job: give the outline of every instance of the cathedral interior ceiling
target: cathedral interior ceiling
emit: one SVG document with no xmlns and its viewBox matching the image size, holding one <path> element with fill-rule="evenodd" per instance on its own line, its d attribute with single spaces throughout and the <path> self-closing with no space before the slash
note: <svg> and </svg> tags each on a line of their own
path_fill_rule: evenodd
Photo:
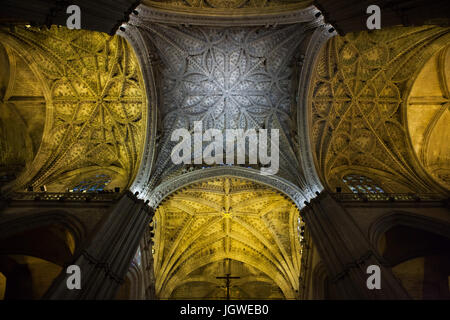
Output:
<svg viewBox="0 0 450 320">
<path fill-rule="evenodd" d="M 231 298 L 294 298 L 298 286 L 301 252 L 298 230 L 299 212 L 296 206 L 281 193 L 270 188 L 244 179 L 218 178 L 190 185 L 172 194 L 164 200 L 155 212 L 155 228 L 154 267 L 157 294 L 161 299 L 177 298 L 226 298 L 226 289 L 224 280 L 215 278 L 229 274 L 240 278 L 232 281 L 230 291 Z"/>
<path fill-rule="evenodd" d="M 145 19 L 145 10 L 139 11 L 126 25 L 145 45 L 129 44 L 124 38 L 95 32 L 69 30 L 63 27 L 0 29 L 0 92 L 0 174 L 22 171 L 21 175 L 5 189 L 22 190 L 28 186 L 47 186 L 49 191 L 65 191 L 79 181 L 100 173 L 113 177 L 111 185 L 127 189 L 144 166 L 152 168 L 144 176 L 139 190 L 156 210 L 153 225 L 155 229 L 153 252 L 157 297 L 164 299 L 222 299 L 229 288 L 231 298 L 253 298 L 294 299 L 298 296 L 301 256 L 299 207 L 315 195 L 305 176 L 300 143 L 306 141 L 312 149 L 316 168 L 327 189 L 345 188 L 343 176 L 360 173 L 382 183 L 383 190 L 395 192 L 442 192 L 450 186 L 448 134 L 449 112 L 449 28 L 428 26 L 415 28 L 392 28 L 375 32 L 360 32 L 330 39 L 320 52 L 313 66 L 314 57 L 307 61 L 311 76 L 304 96 L 298 92 L 305 65 L 304 55 L 316 30 L 328 32 L 322 19 L 315 19 L 308 0 L 183 0 L 164 1 L 146 0 L 144 6 L 192 14 L 245 17 L 246 10 L 254 10 L 261 15 L 294 9 L 303 14 L 305 20 L 277 25 L 227 26 L 192 24 L 184 25 Z M 203 129 L 278 129 L 280 133 L 280 167 L 277 177 L 253 178 L 258 166 L 240 166 L 174 165 L 170 157 L 176 142 L 170 140 L 174 129 L 186 129 L 192 132 L 196 121 L 201 121 Z M 309 121 L 311 143 L 296 130 Z M 223 278 L 227 274 L 235 277 L 227 289 Z M 148 127 L 153 117 L 158 119 L 156 127 Z"/>
<path fill-rule="evenodd" d="M 27 150 L 26 168 L 13 187 L 18 188 L 30 185 L 37 187 L 44 185 L 51 191 L 65 191 L 81 179 L 97 173 L 107 173 L 113 180 L 111 185 L 125 188 L 131 184 L 138 168 L 141 159 L 147 122 L 147 100 L 140 68 L 132 49 L 124 39 L 117 36 L 111 37 L 101 33 L 56 27 L 40 30 L 36 28 L 17 27 L 13 31 L 3 28 L 0 33 L 1 57 L 9 68 L 2 70 L 2 101 L 8 108 L 2 108 L 2 122 L 15 114 L 23 119 L 24 130 L 20 134 L 30 136 L 23 138 L 23 143 L 28 146 L 17 150 Z M 21 156 L 5 153 L 11 158 Z M 30 122 L 30 116 L 36 123 Z"/>
<path fill-rule="evenodd" d="M 426 61 L 438 50 L 448 44 L 450 37 L 449 29 L 431 26 L 414 28 L 392 28 L 373 33 L 363 32 L 332 38 L 322 50 L 312 76 L 308 100 L 312 111 L 311 120 L 312 135 L 311 140 L 318 172 L 331 190 L 340 187 L 346 188 L 341 181 L 344 175 L 350 173 L 361 173 L 381 181 L 385 189 L 392 192 L 440 192 L 444 190 L 431 180 L 416 159 L 410 146 L 406 113 L 409 88 Z M 418 154 L 426 147 L 422 139 L 425 134 L 435 148 L 429 154 L 432 159 L 422 157 L 422 161 L 436 175 L 447 179 L 448 171 L 433 171 L 432 166 L 438 162 L 448 167 L 448 149 L 443 132 L 448 111 L 448 76 L 445 72 L 434 69 L 434 73 L 426 71 L 422 78 L 428 75 L 436 81 L 435 92 L 425 92 L 431 85 L 422 86 L 416 85 L 409 100 L 408 114 L 411 121 L 409 131 L 413 132 L 412 139 Z M 446 53 L 441 53 L 437 59 L 440 64 L 445 63 Z M 422 129 L 411 129 L 420 122 Z M 419 104 L 422 111 L 416 111 Z"/>
</svg>

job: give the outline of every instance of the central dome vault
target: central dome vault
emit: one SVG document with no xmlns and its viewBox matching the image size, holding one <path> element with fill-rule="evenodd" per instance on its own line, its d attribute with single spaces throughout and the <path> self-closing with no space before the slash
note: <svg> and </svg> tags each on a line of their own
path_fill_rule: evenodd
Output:
<svg viewBox="0 0 450 320">
<path fill-rule="evenodd" d="M 161 150 L 156 163 L 156 171 L 149 184 L 154 184 L 178 168 L 172 164 L 170 155 L 176 143 L 170 140 L 172 131 L 181 128 L 192 130 L 194 121 L 202 121 L 203 129 L 215 128 L 223 131 L 227 129 L 247 129 L 275 128 L 280 130 L 282 173 L 286 177 L 296 177 L 299 171 L 290 139 L 290 132 L 293 128 L 293 121 L 291 115 L 293 83 L 292 78 L 295 71 L 295 49 L 305 36 L 303 26 L 292 25 L 268 29 L 262 28 L 213 28 L 205 27 L 185 28 L 171 27 L 158 24 L 145 27 L 152 38 L 163 61 L 161 95 L 161 117 L 163 132 Z"/>
<path fill-rule="evenodd" d="M 203 130 L 218 129 L 225 137 L 225 129 L 257 130 L 262 129 L 279 130 L 279 169 L 276 176 L 298 186 L 298 191 L 304 198 L 301 203 L 322 189 L 317 180 L 308 183 L 303 170 L 304 163 L 313 163 L 305 149 L 309 148 L 308 138 L 300 132 L 307 122 L 304 116 L 298 121 L 297 111 L 302 102 L 299 97 L 303 84 L 301 79 L 307 79 L 303 65 L 333 33 L 324 22 L 319 11 L 313 6 L 299 8 L 286 12 L 275 10 L 273 14 L 263 13 L 249 17 L 245 15 L 227 16 L 221 12 L 216 20 L 208 20 L 205 16 L 179 12 L 165 11 L 163 20 L 158 9 L 141 4 L 136 10 L 128 23 L 123 25 L 119 33 L 132 43 L 143 66 L 152 110 L 144 160 L 132 190 L 139 191 L 141 197 L 149 199 L 153 191 L 159 185 L 190 171 L 203 168 L 207 165 L 174 164 L 170 156 L 179 141 L 170 141 L 174 130 L 185 129 L 192 133 L 196 122 L 201 121 Z M 261 168 L 261 164 L 247 164 L 243 167 Z"/>
</svg>

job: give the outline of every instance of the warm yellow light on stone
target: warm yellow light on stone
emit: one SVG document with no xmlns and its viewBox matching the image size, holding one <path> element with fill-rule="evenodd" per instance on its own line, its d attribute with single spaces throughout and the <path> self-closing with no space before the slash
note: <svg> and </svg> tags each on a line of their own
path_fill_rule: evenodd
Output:
<svg viewBox="0 0 450 320">
<path fill-rule="evenodd" d="M 62 192 L 72 188 L 78 183 L 99 174 L 105 174 L 113 178 L 107 188 L 120 187 L 122 191 L 130 186 L 140 165 L 147 129 L 147 98 L 141 69 L 133 50 L 124 38 L 86 30 L 70 30 L 64 27 L 53 26 L 49 29 L 27 28 L 17 28 L 13 35 L 9 29 L 0 29 L 0 62 L 3 67 L 0 73 L 2 108 L 0 122 L 11 127 L 10 133 L 19 132 L 15 140 L 0 136 L 5 143 L 1 145 L 0 167 L 11 166 L 12 161 L 26 170 L 14 172 L 18 177 L 8 189 L 23 190 L 25 185 L 33 185 L 36 189 L 45 184 L 49 192 Z M 14 109 L 24 119 L 23 124 L 14 118 L 10 109 Z"/>
<path fill-rule="evenodd" d="M 216 278 L 228 274 L 239 277 L 231 282 L 230 294 L 233 299 L 247 298 L 270 299 L 291 299 L 296 298 L 300 268 L 300 246 L 297 225 L 299 213 L 294 204 L 276 190 L 247 180 L 223 177 L 219 179 L 193 184 L 169 196 L 158 208 L 155 215 L 158 226 L 155 236 L 155 265 L 156 289 L 159 299 L 224 299 L 226 295 L 225 281 Z"/>
<path fill-rule="evenodd" d="M 4 300 L 6 288 L 6 284 L 7 280 L 4 274 L 0 272 L 0 300 Z"/>
<path fill-rule="evenodd" d="M 448 46 L 434 55 L 424 66 L 417 77 L 408 98 L 407 114 L 408 120 L 408 127 L 413 147 L 420 161 L 431 175 L 441 184 L 450 189 L 450 131 L 449 127 L 450 121 L 450 94 L 449 90 L 450 86 L 450 46 Z"/>
</svg>

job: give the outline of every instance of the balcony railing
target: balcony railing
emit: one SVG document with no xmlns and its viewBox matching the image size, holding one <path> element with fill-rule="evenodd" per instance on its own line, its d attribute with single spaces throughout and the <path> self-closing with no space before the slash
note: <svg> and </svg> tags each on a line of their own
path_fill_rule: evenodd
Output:
<svg viewBox="0 0 450 320">
<path fill-rule="evenodd" d="M 69 202 L 78 201 L 113 201 L 119 198 L 121 194 L 114 192 L 88 192 L 84 193 L 80 192 L 56 193 L 50 192 L 16 192 L 18 193 L 13 193 L 7 196 L 7 198 L 17 201 L 71 201 Z"/>
<path fill-rule="evenodd" d="M 372 201 L 385 201 L 389 202 L 400 201 L 441 201 L 446 199 L 438 194 L 423 194 L 401 193 L 334 193 L 333 195 L 337 201 L 343 201 L 365 202 Z"/>
</svg>

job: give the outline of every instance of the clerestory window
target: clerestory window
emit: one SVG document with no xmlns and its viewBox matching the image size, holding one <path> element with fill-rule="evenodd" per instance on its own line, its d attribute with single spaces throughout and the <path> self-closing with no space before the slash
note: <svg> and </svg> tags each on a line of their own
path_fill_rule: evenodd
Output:
<svg viewBox="0 0 450 320">
<path fill-rule="evenodd" d="M 107 175 L 103 174 L 99 174 L 89 179 L 87 179 L 78 183 L 71 191 L 72 192 L 98 192 L 103 191 L 106 186 L 111 182 L 111 178 Z"/>
<path fill-rule="evenodd" d="M 385 193 L 385 191 L 376 183 L 371 179 L 365 176 L 357 175 L 348 175 L 343 178 L 343 182 L 348 186 L 353 193 L 369 193 L 374 194 L 381 193 Z"/>
</svg>

